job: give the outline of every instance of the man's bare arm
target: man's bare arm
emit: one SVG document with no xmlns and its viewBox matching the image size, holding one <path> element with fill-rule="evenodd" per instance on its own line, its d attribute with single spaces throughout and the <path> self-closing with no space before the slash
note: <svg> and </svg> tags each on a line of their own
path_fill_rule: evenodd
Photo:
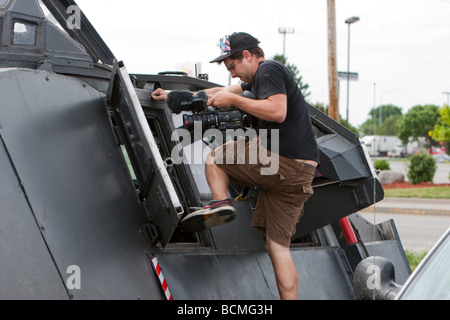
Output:
<svg viewBox="0 0 450 320">
<path fill-rule="evenodd" d="M 241 85 L 242 84 L 235 84 L 230 86 L 224 87 L 217 87 L 206 89 L 205 90 L 208 95 L 212 96 L 217 94 L 220 92 L 227 92 L 236 94 L 240 94 L 244 92 L 243 91 Z"/>
<path fill-rule="evenodd" d="M 257 100 L 248 98 L 235 94 L 231 94 L 227 92 L 219 92 L 216 94 L 211 96 L 207 104 L 220 108 L 227 108 L 234 106 L 262 120 L 281 123 L 285 120 L 287 112 L 287 97 L 283 94 L 272 95 L 265 99 Z"/>
</svg>

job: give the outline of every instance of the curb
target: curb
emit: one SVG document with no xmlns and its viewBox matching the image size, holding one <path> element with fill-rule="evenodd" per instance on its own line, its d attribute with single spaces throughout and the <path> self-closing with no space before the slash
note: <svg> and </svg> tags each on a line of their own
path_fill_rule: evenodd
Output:
<svg viewBox="0 0 450 320">
<path fill-rule="evenodd" d="M 399 214 L 422 215 L 433 215 L 446 216 L 450 216 L 450 211 L 446 210 L 430 209 L 421 209 L 399 208 L 377 207 L 376 206 L 375 211 L 373 207 L 369 207 L 364 209 L 359 211 L 359 212 L 364 213 L 373 213 L 378 214 L 376 213 L 393 214 Z"/>
</svg>

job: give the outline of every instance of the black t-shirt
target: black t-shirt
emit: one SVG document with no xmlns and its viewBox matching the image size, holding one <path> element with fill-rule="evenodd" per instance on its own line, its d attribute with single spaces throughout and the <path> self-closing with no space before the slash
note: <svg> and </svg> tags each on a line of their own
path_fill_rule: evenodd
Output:
<svg viewBox="0 0 450 320">
<path fill-rule="evenodd" d="M 243 90 L 251 90 L 257 99 L 265 99 L 273 95 L 279 94 L 283 94 L 287 96 L 287 113 L 285 121 L 282 123 L 270 122 L 259 119 L 258 129 L 279 129 L 279 154 L 288 158 L 297 159 L 311 160 L 319 162 L 319 156 L 317 143 L 313 133 L 312 126 L 307 104 L 298 86 L 293 77 L 292 72 L 279 62 L 271 60 L 266 60 L 259 65 L 252 84 L 242 84 Z M 269 138 L 269 144 L 271 139 Z"/>
</svg>

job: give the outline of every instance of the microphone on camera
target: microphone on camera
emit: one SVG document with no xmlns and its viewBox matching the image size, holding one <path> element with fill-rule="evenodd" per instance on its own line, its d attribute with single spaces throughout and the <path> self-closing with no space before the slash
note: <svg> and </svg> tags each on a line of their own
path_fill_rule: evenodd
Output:
<svg viewBox="0 0 450 320">
<path fill-rule="evenodd" d="M 173 90 L 168 93 L 167 99 L 167 103 L 169 107 L 174 113 L 178 114 L 184 111 L 203 111 L 206 107 L 206 103 L 208 100 L 208 94 L 204 91 L 199 91 L 195 96 L 192 92 L 185 90 Z"/>
</svg>

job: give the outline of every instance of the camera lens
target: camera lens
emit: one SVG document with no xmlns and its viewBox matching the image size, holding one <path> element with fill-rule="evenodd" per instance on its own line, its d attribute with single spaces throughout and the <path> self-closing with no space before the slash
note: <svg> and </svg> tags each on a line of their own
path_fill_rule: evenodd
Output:
<svg viewBox="0 0 450 320">
<path fill-rule="evenodd" d="M 211 128 L 215 128 L 217 123 L 216 115 L 213 113 L 206 113 L 208 114 L 200 113 L 196 113 L 192 114 L 184 114 L 183 117 L 183 127 L 189 131 L 193 131 L 194 129 L 194 123 L 198 121 L 201 122 L 202 132 L 206 130 Z"/>
</svg>

